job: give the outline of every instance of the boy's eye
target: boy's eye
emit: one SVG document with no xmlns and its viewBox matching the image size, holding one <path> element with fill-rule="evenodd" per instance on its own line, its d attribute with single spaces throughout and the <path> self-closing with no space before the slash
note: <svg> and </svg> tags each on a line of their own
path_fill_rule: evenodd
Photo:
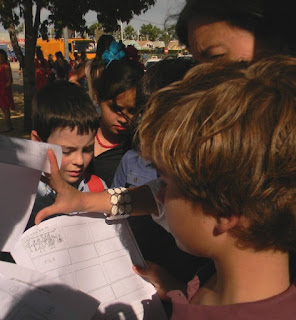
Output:
<svg viewBox="0 0 296 320">
<path fill-rule="evenodd" d="M 69 150 L 62 150 L 62 153 L 65 155 L 70 155 L 71 153 L 71 151 Z"/>
</svg>

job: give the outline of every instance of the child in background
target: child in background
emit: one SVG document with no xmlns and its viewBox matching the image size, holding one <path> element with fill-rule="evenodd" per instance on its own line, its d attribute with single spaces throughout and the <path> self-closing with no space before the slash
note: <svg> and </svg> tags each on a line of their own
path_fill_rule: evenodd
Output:
<svg viewBox="0 0 296 320">
<path fill-rule="evenodd" d="M 155 163 L 161 175 L 162 185 L 156 196 L 158 202 L 162 204 L 170 230 L 181 249 L 195 255 L 209 257 L 214 260 L 217 272 L 201 289 L 197 278 L 179 290 L 167 293 L 173 303 L 173 319 L 270 319 L 293 320 L 296 313 L 296 288 L 289 276 L 289 253 L 295 253 L 296 243 L 296 213 L 295 209 L 296 189 L 296 96 L 296 59 L 287 57 L 265 58 L 246 69 L 239 64 L 205 63 L 192 69 L 182 81 L 161 90 L 151 99 L 139 130 L 140 147 L 143 157 Z M 56 203 L 38 214 L 36 222 L 57 212 L 88 211 L 106 212 L 115 217 L 126 216 L 127 212 L 135 214 L 155 213 L 156 209 L 146 186 L 118 192 L 114 188 L 113 193 L 124 194 L 124 201 L 120 203 L 124 210 L 115 210 L 110 191 L 99 194 L 81 193 L 65 184 L 60 177 L 54 156 L 51 150 L 49 154 L 52 170 L 50 182 L 58 193 Z M 172 289 L 178 289 L 165 274 L 135 267 L 136 272 L 149 278 L 163 294 Z"/>
<path fill-rule="evenodd" d="M 80 87 L 67 81 L 59 81 L 50 84 L 39 91 L 34 98 L 33 102 L 32 117 L 32 128 L 31 139 L 34 141 L 40 141 L 60 145 L 63 153 L 61 168 L 62 177 L 67 183 L 84 192 L 99 192 L 104 190 L 106 186 L 104 182 L 98 177 L 93 175 L 85 174 L 85 170 L 88 166 L 92 158 L 94 150 L 94 139 L 99 123 L 99 118 L 87 93 Z M 47 185 L 40 181 L 35 202 L 30 219 L 27 227 L 31 227 L 34 223 L 36 213 L 41 209 L 53 203 L 56 196 L 55 192 Z"/>
<path fill-rule="evenodd" d="M 70 66 L 68 62 L 64 57 L 61 51 L 59 51 L 55 53 L 56 60 L 54 63 L 54 69 L 56 77 L 54 78 L 57 80 L 68 80 L 68 75 L 70 71 Z"/>
<path fill-rule="evenodd" d="M 130 123 L 136 111 L 136 89 L 137 85 L 144 73 L 140 65 L 134 61 L 130 61 L 123 51 L 119 48 L 116 54 L 122 60 L 109 60 L 105 68 L 102 72 L 99 78 L 94 81 L 94 88 L 101 113 L 100 125 L 96 135 L 94 157 L 91 166 L 92 173 L 101 177 L 106 182 L 107 186 L 111 186 L 115 172 L 119 164 L 122 157 L 131 147 Z M 113 58 L 113 52 L 109 57 Z"/>
</svg>

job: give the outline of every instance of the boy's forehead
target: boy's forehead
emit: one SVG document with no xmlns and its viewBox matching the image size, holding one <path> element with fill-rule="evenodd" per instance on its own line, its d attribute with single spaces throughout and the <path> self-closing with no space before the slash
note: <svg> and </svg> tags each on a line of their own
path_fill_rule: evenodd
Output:
<svg viewBox="0 0 296 320">
<path fill-rule="evenodd" d="M 53 141 L 62 141 L 72 143 L 76 141 L 77 143 L 82 140 L 80 139 L 84 137 L 84 140 L 94 141 L 96 131 L 97 130 L 93 131 L 90 129 L 84 133 L 80 133 L 78 127 L 70 128 L 72 127 L 58 127 L 52 131 L 48 139 L 48 142 Z"/>
</svg>

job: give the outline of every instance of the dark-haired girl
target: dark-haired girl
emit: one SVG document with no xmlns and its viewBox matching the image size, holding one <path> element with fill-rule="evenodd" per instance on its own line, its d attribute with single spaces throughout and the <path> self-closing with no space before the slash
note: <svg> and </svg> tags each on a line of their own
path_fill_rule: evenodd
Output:
<svg viewBox="0 0 296 320">
<path fill-rule="evenodd" d="M 121 159 L 124 154 L 131 146 L 130 124 L 136 110 L 135 106 L 136 92 L 136 87 L 144 72 L 140 64 L 124 58 L 121 60 L 115 60 L 109 63 L 100 76 L 94 83 L 94 89 L 96 93 L 96 98 L 101 111 L 101 117 L 100 126 L 96 135 L 94 156 L 92 164 L 93 173 L 101 177 L 105 181 L 108 186 L 111 186 L 115 172 Z"/>
</svg>

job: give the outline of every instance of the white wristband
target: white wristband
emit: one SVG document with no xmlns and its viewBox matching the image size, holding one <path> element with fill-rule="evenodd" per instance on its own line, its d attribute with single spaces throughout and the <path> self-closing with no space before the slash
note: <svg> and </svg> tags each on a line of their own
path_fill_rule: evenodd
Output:
<svg viewBox="0 0 296 320">
<path fill-rule="evenodd" d="M 110 201 L 112 205 L 111 212 L 110 214 L 105 214 L 107 220 L 114 220 L 121 219 L 129 217 L 132 210 L 131 200 L 132 200 L 130 195 L 128 189 L 120 187 L 121 188 L 107 189 L 107 191 L 111 196 Z"/>
</svg>

